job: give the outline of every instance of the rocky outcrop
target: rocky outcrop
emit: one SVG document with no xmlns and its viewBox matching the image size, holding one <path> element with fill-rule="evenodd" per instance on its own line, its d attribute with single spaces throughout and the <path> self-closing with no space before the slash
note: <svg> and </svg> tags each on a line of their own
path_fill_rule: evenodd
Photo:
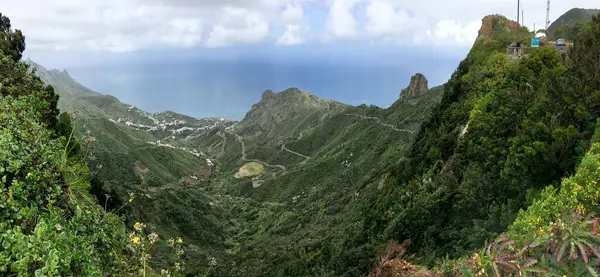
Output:
<svg viewBox="0 0 600 277">
<path fill-rule="evenodd" d="M 483 40 L 489 40 L 493 39 L 498 31 L 505 30 L 516 31 L 519 29 L 519 25 L 516 22 L 506 18 L 506 17 L 498 15 L 487 15 L 482 20 L 482 24 L 478 32 L 478 36 L 475 42 L 476 43 Z"/>
<path fill-rule="evenodd" d="M 408 87 L 404 89 L 402 89 L 400 95 L 400 99 L 404 101 L 411 99 L 415 99 L 425 95 L 429 92 L 428 82 L 424 75 L 420 73 L 418 73 L 411 77 L 411 81 Z"/>
<path fill-rule="evenodd" d="M 262 98 L 260 99 L 265 100 L 272 95 L 276 94 L 271 90 L 265 90 L 262 95 Z"/>
<path fill-rule="evenodd" d="M 271 90 L 265 90 L 262 94 L 261 100 L 252 106 L 251 110 L 247 113 L 245 117 L 235 128 L 241 131 L 244 130 L 246 135 L 262 135 L 266 137 L 262 140 L 273 138 L 281 138 L 310 129 L 326 117 L 331 116 L 344 110 L 349 106 L 336 101 L 322 99 L 311 93 L 302 91 L 297 88 L 289 88 L 281 92 L 275 93 Z"/>
</svg>

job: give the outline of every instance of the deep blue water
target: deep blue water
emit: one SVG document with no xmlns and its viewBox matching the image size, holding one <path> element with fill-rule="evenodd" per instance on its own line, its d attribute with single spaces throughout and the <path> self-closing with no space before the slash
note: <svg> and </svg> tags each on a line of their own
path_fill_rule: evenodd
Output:
<svg viewBox="0 0 600 277">
<path fill-rule="evenodd" d="M 333 99 L 349 104 L 358 105 L 364 103 L 385 107 L 391 104 L 398 98 L 400 90 L 408 85 L 411 76 L 417 72 L 422 72 L 429 80 L 430 86 L 444 83 L 457 66 L 460 59 L 458 55 L 453 58 L 441 59 L 437 57 L 399 58 L 395 60 L 365 61 L 354 63 L 333 62 L 316 60 L 311 62 L 271 60 L 267 59 L 221 60 L 200 59 L 187 61 L 134 63 L 126 64 L 67 68 L 70 74 L 81 83 L 99 92 L 116 96 L 124 103 L 132 104 L 151 112 L 170 110 L 196 117 L 224 117 L 234 119 L 241 119 L 254 103 L 258 102 L 265 88 L 278 92 L 292 86 L 311 92 L 322 98 Z"/>
</svg>

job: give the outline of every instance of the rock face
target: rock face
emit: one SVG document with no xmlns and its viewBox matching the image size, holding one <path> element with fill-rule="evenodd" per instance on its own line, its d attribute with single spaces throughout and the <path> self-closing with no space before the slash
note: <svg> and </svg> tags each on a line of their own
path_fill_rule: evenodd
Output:
<svg viewBox="0 0 600 277">
<path fill-rule="evenodd" d="M 415 74 L 417 75 L 412 76 L 411 81 L 409 87 L 402 89 L 400 95 L 400 99 L 404 101 L 411 99 L 419 98 L 424 95 L 426 95 L 429 91 L 428 82 L 424 75 L 420 73 Z"/>
<path fill-rule="evenodd" d="M 276 94 L 271 90 L 265 90 L 262 95 L 262 98 L 260 99 L 265 100 L 272 95 Z"/>
<path fill-rule="evenodd" d="M 345 110 L 348 106 L 337 101 L 322 99 L 311 93 L 302 91 L 297 88 L 289 88 L 284 91 L 276 93 L 271 90 L 267 90 L 263 92 L 261 99 L 258 103 L 254 104 L 243 120 L 236 127 L 239 131 L 244 130 L 246 134 L 260 135 L 264 135 L 270 138 L 285 136 L 299 132 L 304 131 L 311 126 L 316 125 L 322 120 L 327 117 Z M 263 141 L 268 140 L 263 137 Z"/>
<path fill-rule="evenodd" d="M 519 25 L 514 21 L 510 20 L 503 16 L 495 15 L 487 15 L 482 20 L 482 24 L 478 32 L 478 36 L 475 42 L 476 43 L 480 41 L 490 40 L 494 38 L 495 34 L 500 30 L 505 30 L 507 29 L 512 31 L 516 31 L 519 29 Z"/>
</svg>

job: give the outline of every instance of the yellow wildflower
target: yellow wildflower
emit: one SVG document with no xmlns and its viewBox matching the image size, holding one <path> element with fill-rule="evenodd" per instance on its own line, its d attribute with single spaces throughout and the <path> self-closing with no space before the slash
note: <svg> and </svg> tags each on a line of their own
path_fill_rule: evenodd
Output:
<svg viewBox="0 0 600 277">
<path fill-rule="evenodd" d="M 178 237 L 177 242 L 177 243 L 182 244 L 183 242 L 183 241 L 181 237 Z"/>
<path fill-rule="evenodd" d="M 139 244 L 140 242 L 140 238 L 136 236 L 137 237 L 132 238 L 132 240 L 131 241 L 136 244 Z"/>
<path fill-rule="evenodd" d="M 138 222 L 136 222 L 133 227 L 134 227 L 135 230 L 139 232 L 143 230 L 145 227 L 146 226 L 142 223 Z"/>
</svg>

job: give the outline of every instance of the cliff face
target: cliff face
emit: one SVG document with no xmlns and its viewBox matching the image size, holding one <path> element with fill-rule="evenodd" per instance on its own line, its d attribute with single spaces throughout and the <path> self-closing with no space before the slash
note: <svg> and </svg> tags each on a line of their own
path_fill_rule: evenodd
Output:
<svg viewBox="0 0 600 277">
<path fill-rule="evenodd" d="M 505 18 L 507 17 L 496 15 L 487 15 L 482 20 L 482 26 L 478 32 L 478 36 L 475 42 L 482 40 L 490 40 L 494 38 L 497 33 L 503 31 L 514 32 L 519 30 L 519 25 L 515 21 Z"/>
<path fill-rule="evenodd" d="M 411 77 L 411 82 L 407 88 L 401 90 L 400 97 L 401 100 L 404 101 L 411 99 L 415 99 L 425 95 L 429 92 L 428 82 L 424 75 L 420 73 L 418 73 Z"/>
</svg>

